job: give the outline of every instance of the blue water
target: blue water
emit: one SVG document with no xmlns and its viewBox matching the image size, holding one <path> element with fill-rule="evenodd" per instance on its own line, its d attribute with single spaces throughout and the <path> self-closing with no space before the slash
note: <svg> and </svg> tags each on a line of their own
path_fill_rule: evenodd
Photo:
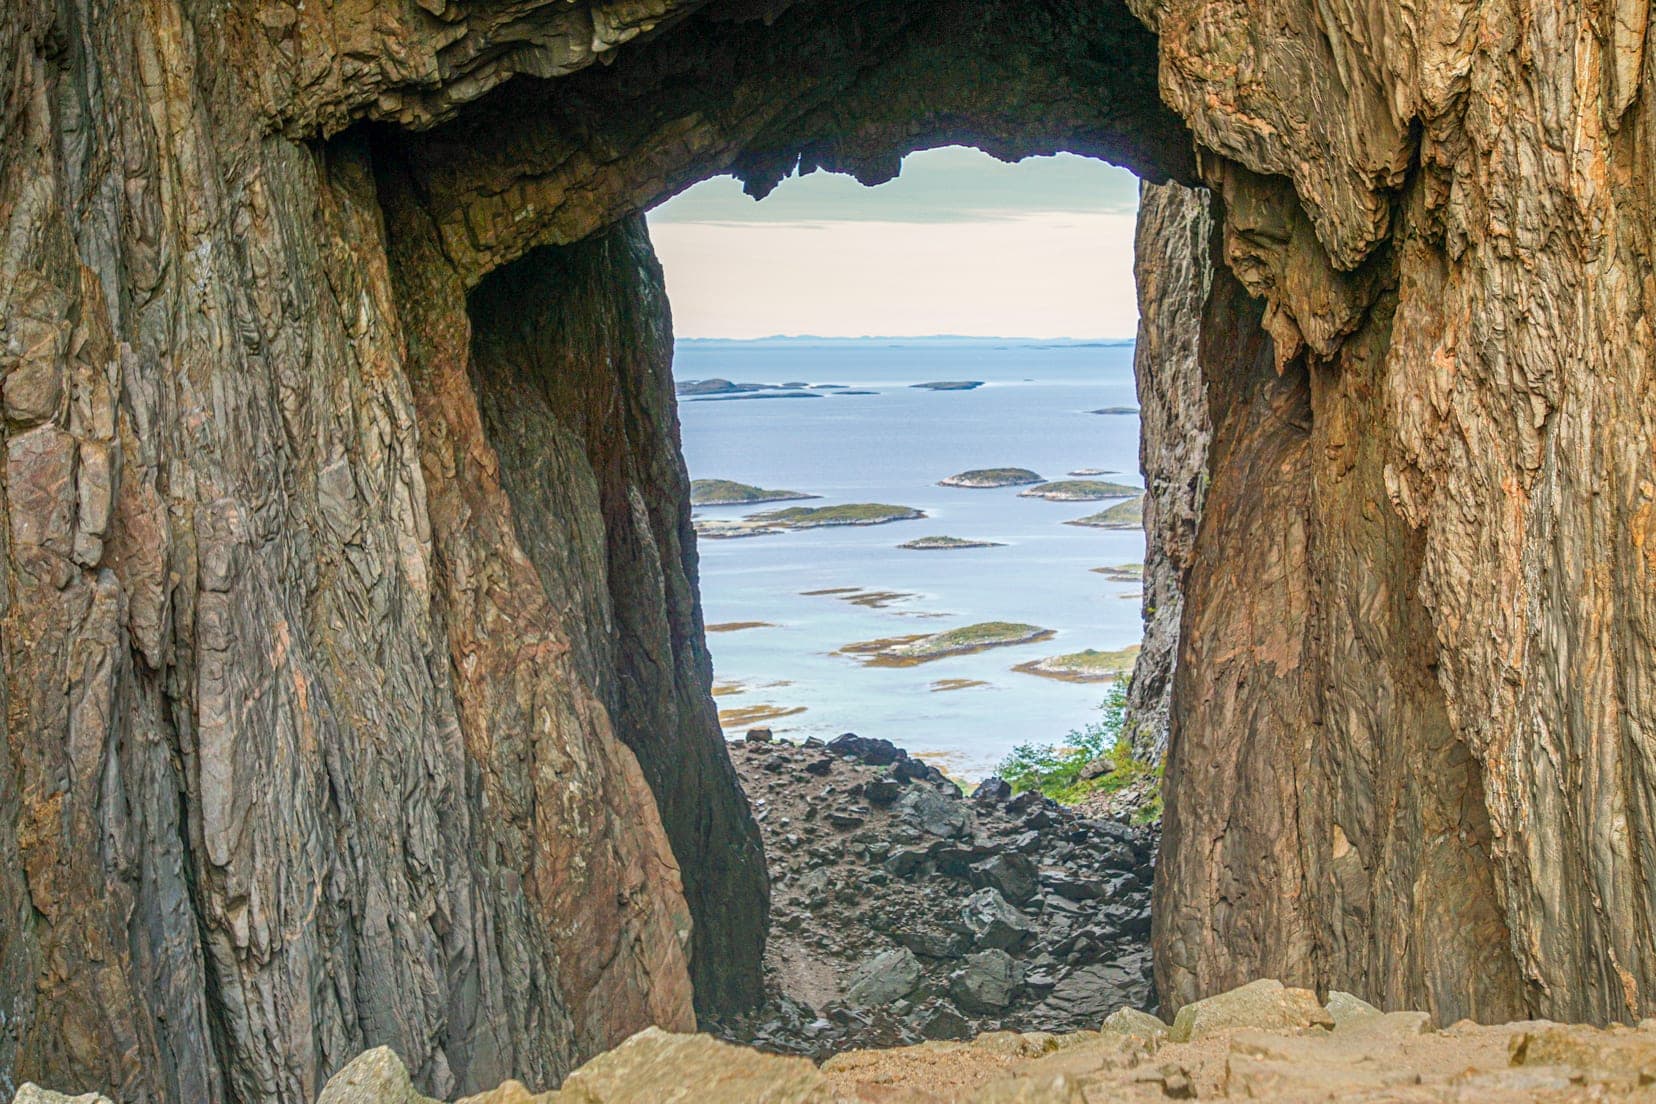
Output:
<svg viewBox="0 0 1656 1104">
<path fill-rule="evenodd" d="M 1140 640 L 1139 583 L 1115 583 L 1089 569 L 1143 560 L 1143 534 L 1064 525 L 1111 503 L 1058 503 L 1017 497 L 1019 488 L 973 490 L 938 487 L 937 480 L 970 468 L 1017 466 L 1057 480 L 1076 468 L 1099 468 L 1121 473 L 1103 478 L 1137 485 L 1138 417 L 1088 414 L 1100 406 L 1136 406 L 1129 347 L 980 341 L 858 342 L 783 339 L 761 342 L 680 342 L 674 372 L 679 380 L 721 377 L 741 382 L 834 383 L 878 391 L 878 395 L 741 401 L 680 401 L 684 450 L 692 478 L 722 478 L 821 495 L 819 503 L 881 502 L 922 508 L 929 518 L 862 528 L 829 528 L 742 539 L 700 541 L 702 592 L 707 622 L 766 621 L 777 627 L 709 634 L 717 682 L 746 688 L 717 698 L 721 709 L 760 705 L 806 710 L 768 726 L 795 739 L 851 731 L 890 739 L 967 777 L 981 777 L 1016 743 L 1057 741 L 1095 717 L 1106 686 L 1060 682 L 1012 670 L 1020 662 L 1087 648 L 1116 649 Z M 1057 631 L 1052 640 L 896 669 L 867 667 L 834 651 L 849 643 L 945 629 L 987 620 L 1027 621 Z M 914 595 L 879 610 L 801 592 L 842 587 L 896 591 Z M 1006 547 L 942 551 L 901 550 L 895 546 L 926 534 L 989 539 Z M 966 392 L 932 392 L 908 386 L 934 380 L 983 380 L 986 386 Z M 937 693 L 931 683 L 952 678 L 983 680 L 986 686 Z M 766 507 L 698 508 L 698 517 L 738 517 Z"/>
</svg>

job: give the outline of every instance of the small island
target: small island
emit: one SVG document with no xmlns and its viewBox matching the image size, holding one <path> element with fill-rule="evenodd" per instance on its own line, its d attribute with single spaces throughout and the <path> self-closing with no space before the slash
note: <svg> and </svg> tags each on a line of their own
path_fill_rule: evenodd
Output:
<svg viewBox="0 0 1656 1104">
<path fill-rule="evenodd" d="M 751 383 L 738 383 L 722 378 L 680 381 L 676 386 L 677 394 L 687 396 L 722 395 L 755 392 L 772 389 L 774 385 Z"/>
<path fill-rule="evenodd" d="M 967 689 L 990 685 L 983 680 L 964 678 L 947 678 L 934 681 L 929 687 L 930 692 L 946 692 Z"/>
<path fill-rule="evenodd" d="M 966 391 L 975 389 L 983 386 L 983 381 L 933 381 L 909 385 L 914 388 L 935 391 Z"/>
<path fill-rule="evenodd" d="M 722 518 L 698 518 L 693 519 L 693 529 L 699 538 L 714 540 L 737 539 L 781 534 L 786 531 L 780 527 L 756 524 L 746 519 Z"/>
<path fill-rule="evenodd" d="M 1028 624 L 998 621 L 975 624 L 937 633 L 869 641 L 840 648 L 841 654 L 856 656 L 870 666 L 887 667 L 908 667 L 949 657 L 976 653 L 993 648 L 1022 645 L 1048 639 L 1056 634 L 1051 630 Z"/>
<path fill-rule="evenodd" d="M 751 620 L 747 621 L 735 621 L 709 624 L 705 626 L 705 631 L 710 634 L 736 632 L 762 628 L 770 628 L 777 627 L 775 623 L 766 621 Z"/>
<path fill-rule="evenodd" d="M 898 591 L 869 589 L 860 587 L 835 587 L 801 592 L 801 596 L 821 596 L 832 597 L 848 603 L 873 609 L 884 609 L 893 604 L 907 601 L 918 596 L 911 593 Z"/>
<path fill-rule="evenodd" d="M 928 536 L 909 541 L 898 545 L 898 549 L 913 550 L 948 550 L 999 547 L 1005 546 L 999 542 L 963 539 L 951 536 Z"/>
<path fill-rule="evenodd" d="M 1096 409 L 1088 412 L 1097 415 L 1138 415 L 1139 409 L 1135 407 L 1125 406 L 1112 406 L 1103 408 Z"/>
<path fill-rule="evenodd" d="M 851 389 L 843 389 L 831 392 L 831 394 L 841 397 L 860 396 L 874 396 L 881 393 L 873 390 Z"/>
<path fill-rule="evenodd" d="M 1128 498 L 1142 495 L 1142 489 L 1131 485 L 1093 480 L 1066 480 L 1048 483 L 1020 492 L 1020 497 L 1034 497 L 1061 502 L 1095 501 L 1116 498 Z"/>
<path fill-rule="evenodd" d="M 729 480 L 717 479 L 696 479 L 691 482 L 691 505 L 698 506 L 747 505 L 811 499 L 820 497 L 791 490 L 771 490 Z"/>
<path fill-rule="evenodd" d="M 859 503 L 814 507 L 792 507 L 759 513 L 746 518 L 746 522 L 771 527 L 794 530 L 838 526 L 868 526 L 900 521 L 921 519 L 927 516 L 924 512 L 910 507 L 875 503 Z"/>
<path fill-rule="evenodd" d="M 1098 682 L 1113 681 L 1130 675 L 1141 646 L 1136 644 L 1123 649 L 1108 651 L 1088 649 L 1079 652 L 1045 658 L 1017 665 L 1014 669 L 1019 672 L 1069 682 Z"/>
<path fill-rule="evenodd" d="M 806 707 L 780 707 L 772 705 L 757 705 L 719 710 L 718 718 L 722 729 L 743 728 L 757 724 L 797 715 L 806 712 Z"/>
<path fill-rule="evenodd" d="M 1012 467 L 977 469 L 961 472 L 939 481 L 939 486 L 980 489 L 1036 484 L 1044 482 L 1041 476 L 1028 469 Z"/>
<path fill-rule="evenodd" d="M 1093 572 L 1103 575 L 1112 582 L 1141 582 L 1144 568 L 1142 562 L 1091 568 Z"/>
<path fill-rule="evenodd" d="M 1097 513 L 1081 518 L 1069 521 L 1064 524 L 1109 529 L 1132 529 L 1143 528 L 1143 495 L 1133 499 L 1117 504 Z"/>
<path fill-rule="evenodd" d="M 809 391 L 771 390 L 770 389 L 748 393 L 724 394 L 692 397 L 687 400 L 693 402 L 709 402 L 784 399 L 816 399 L 822 397 L 819 393 Z"/>
<path fill-rule="evenodd" d="M 1067 472 L 1068 476 L 1072 478 L 1091 478 L 1100 476 L 1120 474 L 1117 471 L 1094 468 L 1082 468 Z"/>
</svg>

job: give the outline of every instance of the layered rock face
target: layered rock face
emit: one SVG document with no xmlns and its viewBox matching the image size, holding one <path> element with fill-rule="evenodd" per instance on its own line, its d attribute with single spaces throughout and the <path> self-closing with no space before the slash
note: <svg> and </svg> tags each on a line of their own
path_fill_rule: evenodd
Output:
<svg viewBox="0 0 1656 1104">
<path fill-rule="evenodd" d="M 911 148 L 969 140 L 1006 157 L 1071 148 L 1212 191 L 1208 276 L 1198 276 L 1200 201 L 1147 201 L 1145 274 L 1169 258 L 1145 333 L 1178 335 L 1199 315 L 1200 341 L 1140 364 L 1142 386 L 1167 393 L 1146 462 L 1160 552 L 1184 579 L 1155 938 L 1165 1008 L 1262 973 L 1454 1017 L 1636 1018 L 1652 1011 L 1656 957 L 1652 608 L 1651 199 L 1646 5 L 1213 3 L 1208 0 L 1000 3 L 391 0 L 367 8 L 270 0 L 19 0 L 0 13 L 0 436 L 0 717 L 0 1078 L 102 1088 L 125 1100 L 310 1100 L 329 1071 L 368 1045 L 395 1046 L 423 1091 L 452 1096 L 514 1074 L 542 1084 L 643 1025 L 688 1026 L 693 989 L 709 1009 L 752 999 L 766 895 L 755 835 L 713 725 L 665 366 L 667 317 L 636 213 L 690 181 L 731 168 L 759 194 L 798 164 L 886 179 Z M 1205 492 L 1187 490 L 1202 425 L 1211 428 Z"/>
<path fill-rule="evenodd" d="M 767 888 L 758 841 L 714 724 L 667 370 L 668 315 L 636 211 L 691 179 L 737 162 L 760 189 L 811 154 L 878 179 L 909 147 L 979 133 L 1017 154 L 1077 144 L 1190 164 L 1180 125 L 1154 97 L 1152 39 L 1125 11 L 1056 11 L 1032 20 L 938 6 L 694 4 L 377 5 L 373 13 L 264 0 L 205 7 L 150 0 L 131 5 L 17 3 L 1 14 L 0 209 L 5 470 L 0 485 L 0 703 L 7 753 L 0 784 L 0 1091 L 22 1080 L 98 1088 L 125 1100 L 312 1100 L 329 1072 L 366 1046 L 393 1046 L 423 1091 L 452 1096 L 518 1076 L 541 1086 L 644 1025 L 689 1028 L 693 1005 L 728 1011 L 756 998 Z M 907 86 L 975 54 L 987 59 L 967 80 Z M 988 46 L 1016 24 L 1032 55 L 998 59 Z M 1101 80 L 1098 61 L 1123 49 L 1139 62 Z"/>
<path fill-rule="evenodd" d="M 1128 689 L 1128 710 L 1125 729 L 1138 757 L 1160 764 L 1166 756 L 1173 682 L 1183 615 L 1185 577 L 1193 563 L 1199 522 L 1209 477 L 1210 414 L 1200 355 L 1202 320 L 1213 282 L 1211 199 L 1206 190 L 1171 183 L 1142 185 L 1135 248 L 1135 281 L 1141 316 L 1134 354 L 1140 404 L 1140 454 L 1146 485 L 1143 513 L 1146 536 L 1143 601 L 1144 638 Z"/>
<path fill-rule="evenodd" d="M 1204 365 L 1215 436 L 1179 651 L 1157 939 L 1163 996 L 1171 1005 L 1275 966 L 1304 983 L 1344 985 L 1386 1005 L 1422 1004 L 1442 1016 L 1636 1019 L 1651 1013 L 1656 974 L 1651 698 L 1651 451 L 1650 94 L 1645 52 L 1648 6 L 1442 5 L 1225 5 L 1169 0 L 1134 5 L 1160 35 L 1162 95 L 1190 123 L 1223 213 L 1222 261 L 1263 304 L 1275 373 L 1231 339 L 1245 311 L 1204 322 Z"/>
</svg>

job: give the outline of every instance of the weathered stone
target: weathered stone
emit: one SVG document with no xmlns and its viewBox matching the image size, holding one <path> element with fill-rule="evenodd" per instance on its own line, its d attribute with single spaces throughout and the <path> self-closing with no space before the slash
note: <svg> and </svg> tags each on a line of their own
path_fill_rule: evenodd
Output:
<svg viewBox="0 0 1656 1104">
<path fill-rule="evenodd" d="M 1244 1029 L 1295 1029 L 1316 1026 L 1333 1027 L 1332 1019 L 1311 991 L 1286 987 L 1272 979 L 1262 979 L 1219 995 L 1187 1004 L 1180 1008 L 1168 1035 L 1172 1042 L 1186 1042 Z"/>
<path fill-rule="evenodd" d="M 330 1078 L 315 1104 L 435 1104 L 430 1099 L 416 1092 L 411 1083 L 408 1071 L 399 1057 L 389 1047 L 379 1047 L 365 1052 L 354 1058 Z"/>
<path fill-rule="evenodd" d="M 1003 950 L 991 949 L 967 955 L 961 968 L 950 976 L 950 994 L 966 1011 L 991 1012 L 1009 1005 L 1022 982 L 1023 966 Z"/>
<path fill-rule="evenodd" d="M 1035 936 L 1036 928 L 1030 919 L 1012 905 L 994 887 L 984 887 L 966 899 L 961 908 L 961 919 L 978 947 L 1005 950 L 1018 950 Z"/>
<path fill-rule="evenodd" d="M 72 1096 L 42 1088 L 32 1083 L 24 1083 L 17 1091 L 12 1100 L 12 1104 L 114 1104 L 106 1097 L 95 1092 Z"/>
<path fill-rule="evenodd" d="M 856 1005 L 873 1006 L 888 1004 L 912 992 L 921 975 L 920 966 L 912 951 L 904 946 L 874 956 L 854 974 L 847 991 L 847 999 Z"/>
<path fill-rule="evenodd" d="M 1325 1008 L 1336 1026 L 1342 1026 L 1360 1020 L 1382 1015 L 1381 1009 L 1349 993 L 1337 990 L 1331 990 Z"/>
<path fill-rule="evenodd" d="M 549 1104 L 688 1104 L 693 1101 L 721 1100 L 737 1104 L 831 1104 L 834 1097 L 816 1067 L 807 1060 L 765 1054 L 719 1042 L 705 1035 L 675 1035 L 650 1027 L 572 1073 Z"/>
<path fill-rule="evenodd" d="M 1158 1018 L 1140 1010 L 1128 1007 L 1122 1007 L 1109 1014 L 1102 1022 L 1102 1031 L 1151 1039 L 1163 1038 L 1169 1034 L 1169 1026 Z"/>
</svg>

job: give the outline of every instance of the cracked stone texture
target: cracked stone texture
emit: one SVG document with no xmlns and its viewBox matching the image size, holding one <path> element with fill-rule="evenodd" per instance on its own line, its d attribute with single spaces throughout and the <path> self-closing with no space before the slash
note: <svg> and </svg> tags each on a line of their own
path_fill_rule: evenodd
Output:
<svg viewBox="0 0 1656 1104">
<path fill-rule="evenodd" d="M 458 1104 L 662 1104 L 714 1099 L 732 1104 L 1083 1104 L 1089 1101 L 1153 1102 L 1171 1099 L 1307 1101 L 1407 1101 L 1415 1104 L 1490 1101 L 1531 1104 L 1617 1100 L 1656 1101 L 1656 1029 L 1604 1028 L 1529 1022 L 1484 1026 L 1465 1022 L 1439 1030 L 1424 1013 L 1373 1010 L 1332 1018 L 1310 992 L 1258 982 L 1186 1009 L 1205 1020 L 1203 1029 L 1179 1042 L 1153 1017 L 1112 1030 L 1066 1034 L 991 1032 L 970 1040 L 844 1052 L 816 1067 L 804 1059 L 762 1053 L 711 1039 L 647 1029 L 572 1073 L 562 1090 L 536 1095 L 514 1081 Z M 330 1082 L 325 1104 L 438 1104 L 409 1094 L 407 1076 L 387 1050 L 365 1054 Z"/>
<path fill-rule="evenodd" d="M 1165 1010 L 1260 974 L 1453 1018 L 1636 1019 L 1656 1009 L 1656 718 L 1656 458 L 1653 454 L 1649 2 L 1152 0 L 1118 3 L 439 0 L 320 5 L 277 0 L 16 0 L 0 12 L 0 717 L 0 1083 L 84 1084 L 124 1100 L 308 1100 L 351 1054 L 391 1044 L 423 1092 L 451 1095 L 517 1075 L 541 1086 L 645 1023 L 687 1026 L 692 1003 L 739 999 L 765 897 L 746 816 L 707 720 L 693 578 L 669 408 L 650 388 L 665 330 L 630 217 L 697 178 L 732 169 L 760 194 L 797 164 L 889 179 L 908 149 L 967 139 L 1005 157 L 1070 148 L 1211 191 L 1215 241 L 1198 349 L 1212 438 L 1171 686 L 1168 813 L 1155 934 Z M 620 342 L 601 295 L 573 293 L 521 321 L 542 334 L 569 308 L 592 322 L 550 360 L 585 376 L 550 388 L 525 369 L 505 328 L 473 324 L 499 286 L 531 286 L 568 264 L 604 264 L 641 305 Z M 519 513 L 571 523 L 573 544 L 526 537 Z M 556 451 L 536 458 L 504 442 L 518 417 Z M 539 255 L 617 226 L 596 259 Z M 1145 461 L 1154 482 L 1189 458 L 1159 450 Z M 537 411 L 504 409 L 497 384 L 542 400 Z M 626 447 L 581 435 L 626 427 Z M 1172 219 L 1145 240 L 1192 234 Z"/>
<path fill-rule="evenodd" d="M 1259 379 L 1248 406 L 1236 403 L 1246 377 L 1221 347 L 1205 364 L 1215 436 L 1176 677 L 1157 941 L 1164 1008 L 1261 973 L 1347 989 L 1387 1007 L 1424 1006 L 1445 1022 L 1458 1017 L 1636 1020 L 1656 1009 L 1656 831 L 1651 517 L 1656 485 L 1650 381 L 1651 98 L 1645 60 L 1647 2 L 1558 9 L 1532 2 L 1397 4 L 1140 0 L 1134 6 L 1160 32 L 1160 88 L 1203 145 L 1202 174 L 1224 211 L 1220 256 L 1250 294 L 1260 297 L 1280 377 Z"/>
<path fill-rule="evenodd" d="M 767 889 L 762 854 L 714 722 L 666 363 L 669 322 L 637 211 L 696 177 L 737 164 L 760 190 L 805 156 L 881 179 L 907 149 L 974 133 L 1008 153 L 1121 149 L 1149 174 L 1191 171 L 1181 125 L 1154 97 L 1154 41 L 1124 10 L 1083 5 L 1029 14 L 945 5 L 662 5 L 541 3 L 332 5 L 24 0 L 0 13 L 0 357 L 0 512 L 0 693 L 7 755 L 0 773 L 0 1082 L 94 1086 L 123 1101 L 313 1101 L 328 1075 L 365 1048 L 394 1048 L 420 1092 L 450 1097 L 518 1077 L 540 1088 L 646 1024 L 688 1030 L 693 1006 L 730 1009 L 756 997 Z M 915 82 L 981 56 L 968 80 Z"/>
<path fill-rule="evenodd" d="M 1146 540 L 1142 610 L 1145 634 L 1128 689 L 1128 712 L 1124 727 L 1139 758 L 1160 764 L 1166 755 L 1173 682 L 1183 611 L 1184 577 L 1192 565 L 1208 474 L 1208 451 L 1212 432 L 1199 352 L 1203 316 L 1213 279 L 1211 199 L 1205 189 L 1147 183 L 1141 186 L 1135 253 L 1135 278 L 1141 315 L 1133 361 L 1140 405 L 1141 471 L 1145 474 L 1144 521 Z"/>
</svg>

